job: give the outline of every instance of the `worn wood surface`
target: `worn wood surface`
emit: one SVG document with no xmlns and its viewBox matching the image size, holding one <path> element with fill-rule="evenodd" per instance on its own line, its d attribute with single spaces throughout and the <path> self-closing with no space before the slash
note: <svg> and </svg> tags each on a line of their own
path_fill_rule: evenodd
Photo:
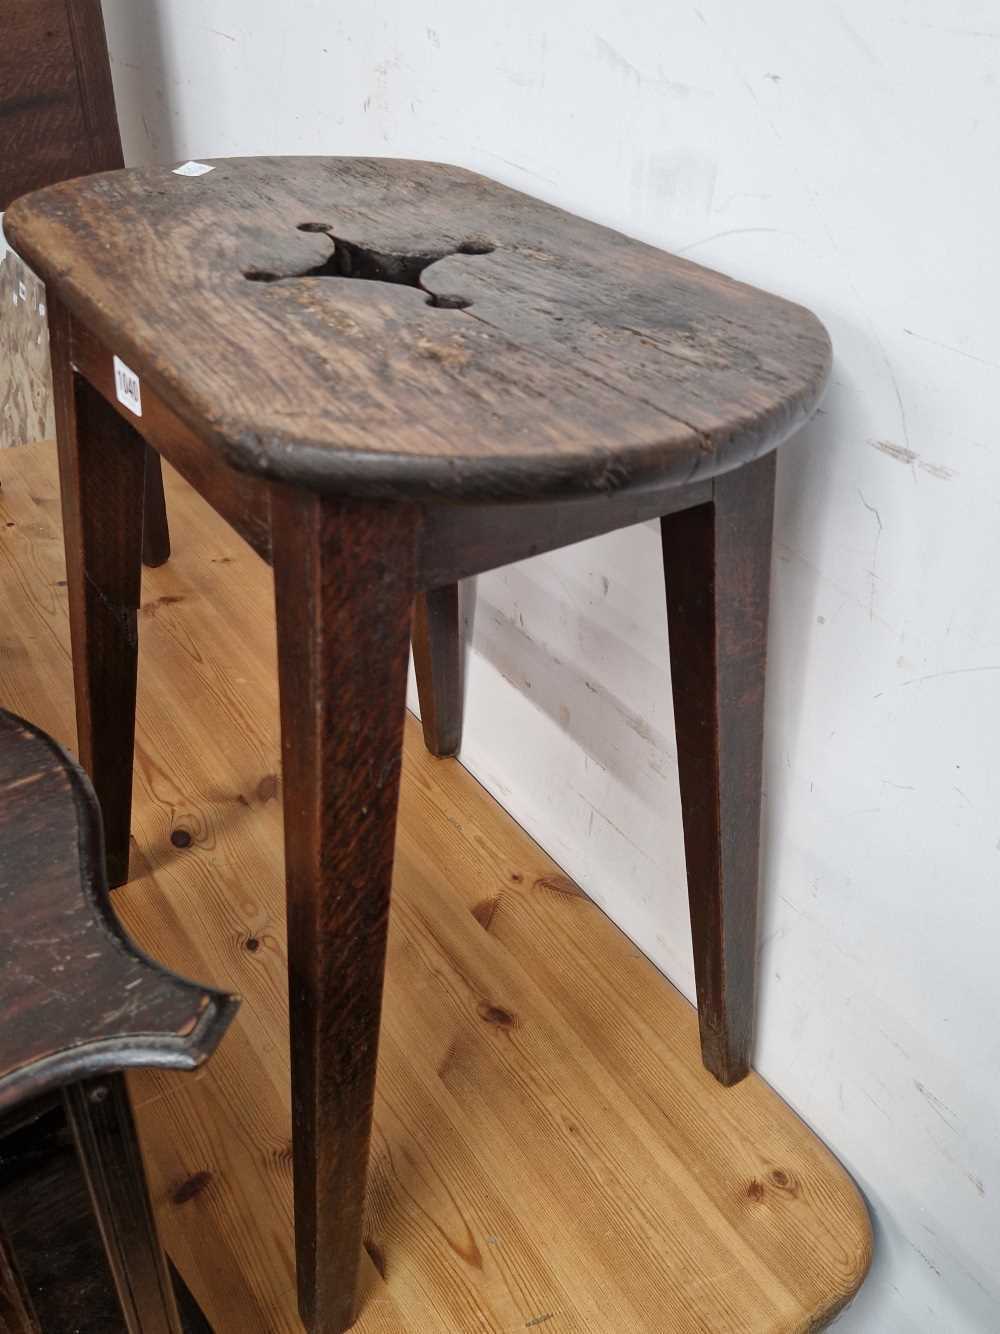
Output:
<svg viewBox="0 0 1000 1334">
<path fill-rule="evenodd" d="M 339 1334 L 353 1322 L 361 1249 L 395 837 L 414 574 L 416 514 L 409 507 L 329 500 L 278 484 L 271 498 L 280 701 L 289 978 L 296 1243 L 299 1304 L 306 1327 L 327 1334 Z"/>
<path fill-rule="evenodd" d="M 4 0 L 0 21 L 0 211 L 21 194 L 55 182 L 122 166 L 122 157 L 100 0 Z"/>
<path fill-rule="evenodd" d="M 0 710 L 0 1012 L 0 1114 L 57 1087 L 105 1071 L 143 1064 L 186 1069 L 196 1068 L 213 1049 L 234 1011 L 231 997 L 177 978 L 143 955 L 126 936 L 110 908 L 101 869 L 101 836 L 94 795 L 80 770 L 57 745 L 22 720 Z"/>
<path fill-rule="evenodd" d="M 864 1205 L 844 1172 L 815 1137 L 755 1074 L 728 1090 L 701 1069 L 696 1014 L 658 973 L 457 764 L 427 757 L 413 719 L 407 729 L 363 1272 L 360 1334 L 434 1334 L 538 1328 L 580 1334 L 798 1334 L 821 1327 L 855 1291 L 869 1263 L 870 1233 Z M 272 597 L 268 571 L 168 469 L 168 496 L 177 541 L 170 563 L 145 575 L 137 747 L 135 880 L 114 897 L 131 930 L 174 967 L 238 989 L 245 1001 L 226 1040 L 200 1078 L 157 1073 L 131 1077 L 164 1241 L 219 1334 L 298 1332 L 293 1261 L 282 838 Z M 64 579 L 52 450 L 17 450 L 0 496 L 0 694 L 65 739 L 73 737 Z"/>
<path fill-rule="evenodd" d="M 750 1066 L 754 1019 L 765 674 L 775 472 L 773 454 L 714 481 L 712 502 L 663 518 L 661 526 L 669 626 L 671 674 L 695 968 L 703 1057 L 708 1068 L 726 1085 L 744 1077 Z"/>
<path fill-rule="evenodd" d="M 217 160 L 205 176 L 179 177 L 167 167 L 142 168 L 52 187 L 11 207 L 6 223 L 13 242 L 64 301 L 207 443 L 241 469 L 345 494 L 493 499 L 616 492 L 639 484 L 708 478 L 778 445 L 814 408 L 828 375 L 831 346 L 822 325 L 802 308 L 635 241 L 457 167 L 384 159 L 310 157 Z"/>
<path fill-rule="evenodd" d="M 416 579 L 420 589 L 431 590 L 460 579 L 690 506 L 711 499 L 711 480 L 680 486 L 661 483 L 605 495 L 469 506 L 446 502 L 420 506 Z M 70 354 L 73 365 L 125 422 L 135 428 L 166 458 L 266 561 L 271 559 L 269 491 L 259 480 L 232 469 L 220 454 L 203 448 L 197 436 L 153 390 L 144 385 L 141 422 L 116 399 L 112 351 L 78 321 L 71 321 Z"/>
</svg>

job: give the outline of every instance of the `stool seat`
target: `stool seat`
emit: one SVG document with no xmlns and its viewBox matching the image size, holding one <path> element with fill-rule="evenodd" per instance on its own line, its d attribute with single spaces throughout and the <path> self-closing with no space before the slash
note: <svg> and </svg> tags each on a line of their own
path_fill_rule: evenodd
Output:
<svg viewBox="0 0 1000 1334">
<path fill-rule="evenodd" d="M 4 223 L 12 242 L 78 318 L 234 468 L 330 493 L 383 498 L 499 500 L 598 494 L 713 477 L 774 448 L 806 420 L 824 390 L 832 355 L 821 322 L 802 308 L 454 166 L 373 158 L 272 157 L 215 159 L 204 174 L 185 177 L 164 166 L 108 173 L 51 186 L 11 206 Z"/>
</svg>

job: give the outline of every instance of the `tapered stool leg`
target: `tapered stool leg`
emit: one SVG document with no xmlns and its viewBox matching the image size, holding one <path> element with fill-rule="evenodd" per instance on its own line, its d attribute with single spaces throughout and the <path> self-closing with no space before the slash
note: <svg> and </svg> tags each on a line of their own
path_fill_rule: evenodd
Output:
<svg viewBox="0 0 1000 1334">
<path fill-rule="evenodd" d="M 68 315 L 54 302 L 49 304 L 53 378 L 72 647 L 79 757 L 97 792 L 103 818 L 109 886 L 116 887 L 128 879 L 137 664 L 137 613 L 140 599 L 145 445 L 133 428 L 73 369 L 70 358 Z"/>
<path fill-rule="evenodd" d="M 64 1103 L 129 1334 L 182 1334 L 166 1259 L 160 1245 L 124 1075 L 117 1073 L 88 1080 L 63 1090 Z"/>
<path fill-rule="evenodd" d="M 276 485 L 271 505 L 281 707 L 291 1032 L 296 1243 L 300 1313 L 308 1328 L 320 1334 L 339 1334 L 354 1321 L 373 1102 L 401 758 L 408 648 L 414 595 L 415 513 L 404 507 L 342 502 Z"/>
<path fill-rule="evenodd" d="M 456 755 L 461 746 L 463 711 L 462 684 L 462 638 L 460 608 L 460 584 L 453 583 L 419 594 L 415 602 L 412 644 L 425 747 L 433 754 L 440 757 Z"/>
<path fill-rule="evenodd" d="M 156 567 L 166 562 L 170 555 L 170 542 L 162 475 L 161 456 L 151 447 L 147 445 L 145 463 L 143 519 L 143 563 L 149 567 Z"/>
<path fill-rule="evenodd" d="M 775 466 L 775 454 L 715 479 L 712 502 L 661 519 L 669 630 L 671 671 L 702 1052 L 705 1065 L 724 1085 L 739 1081 L 749 1070 L 753 1034 L 764 694 Z"/>
</svg>

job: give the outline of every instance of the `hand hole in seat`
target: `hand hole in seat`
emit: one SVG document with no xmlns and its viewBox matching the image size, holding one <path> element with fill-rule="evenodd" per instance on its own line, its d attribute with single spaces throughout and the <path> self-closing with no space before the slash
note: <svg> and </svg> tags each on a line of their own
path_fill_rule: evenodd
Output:
<svg viewBox="0 0 1000 1334">
<path fill-rule="evenodd" d="M 334 277 L 406 285 L 427 292 L 427 304 L 440 309 L 466 309 L 472 305 L 471 300 L 458 294 L 438 295 L 427 291 L 422 280 L 423 272 L 433 264 L 451 255 L 487 255 L 495 250 L 494 244 L 482 237 L 472 237 L 453 247 L 407 252 L 381 252 L 335 236 L 329 225 L 321 222 L 304 222 L 297 224 L 297 230 L 312 233 L 324 233 L 329 236 L 333 247 L 330 256 L 320 264 L 308 269 L 283 273 L 264 269 L 249 269 L 244 271 L 244 278 L 258 282 L 272 282 L 304 277 Z"/>
</svg>

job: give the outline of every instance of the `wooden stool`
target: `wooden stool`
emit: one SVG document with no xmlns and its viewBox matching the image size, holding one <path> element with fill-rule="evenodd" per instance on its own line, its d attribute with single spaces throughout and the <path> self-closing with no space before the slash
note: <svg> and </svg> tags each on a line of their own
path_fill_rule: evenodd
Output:
<svg viewBox="0 0 1000 1334">
<path fill-rule="evenodd" d="M 15 204 L 6 217 L 12 242 L 48 283 L 80 747 L 104 809 L 112 883 L 127 878 L 145 439 L 274 567 L 282 725 L 294 1118 L 296 1226 L 300 1310 L 311 1329 L 336 1334 L 353 1321 L 375 1072 L 411 623 L 428 744 L 450 754 L 460 741 L 458 581 L 482 571 L 657 516 L 662 520 L 672 673 L 701 1029 L 706 1066 L 726 1084 L 747 1072 L 752 1029 L 763 700 L 775 447 L 809 417 L 829 375 L 830 340 L 809 312 L 454 167 L 383 159 L 223 159 L 193 177 L 158 168 L 118 172 L 52 187 Z"/>
<path fill-rule="evenodd" d="M 157 1235 L 123 1071 L 128 1067 L 196 1068 L 212 1053 L 238 1005 L 233 997 L 182 980 L 145 957 L 126 936 L 108 905 L 99 810 L 90 783 L 76 763 L 41 731 L 0 710 L 0 1055 L 0 1117 L 7 1119 L 26 1105 L 60 1090 L 130 1334 L 180 1334 L 172 1287 Z M 19 1334 L 35 1334 L 37 1327 L 12 1254 L 0 1231 L 0 1328 Z"/>
</svg>

